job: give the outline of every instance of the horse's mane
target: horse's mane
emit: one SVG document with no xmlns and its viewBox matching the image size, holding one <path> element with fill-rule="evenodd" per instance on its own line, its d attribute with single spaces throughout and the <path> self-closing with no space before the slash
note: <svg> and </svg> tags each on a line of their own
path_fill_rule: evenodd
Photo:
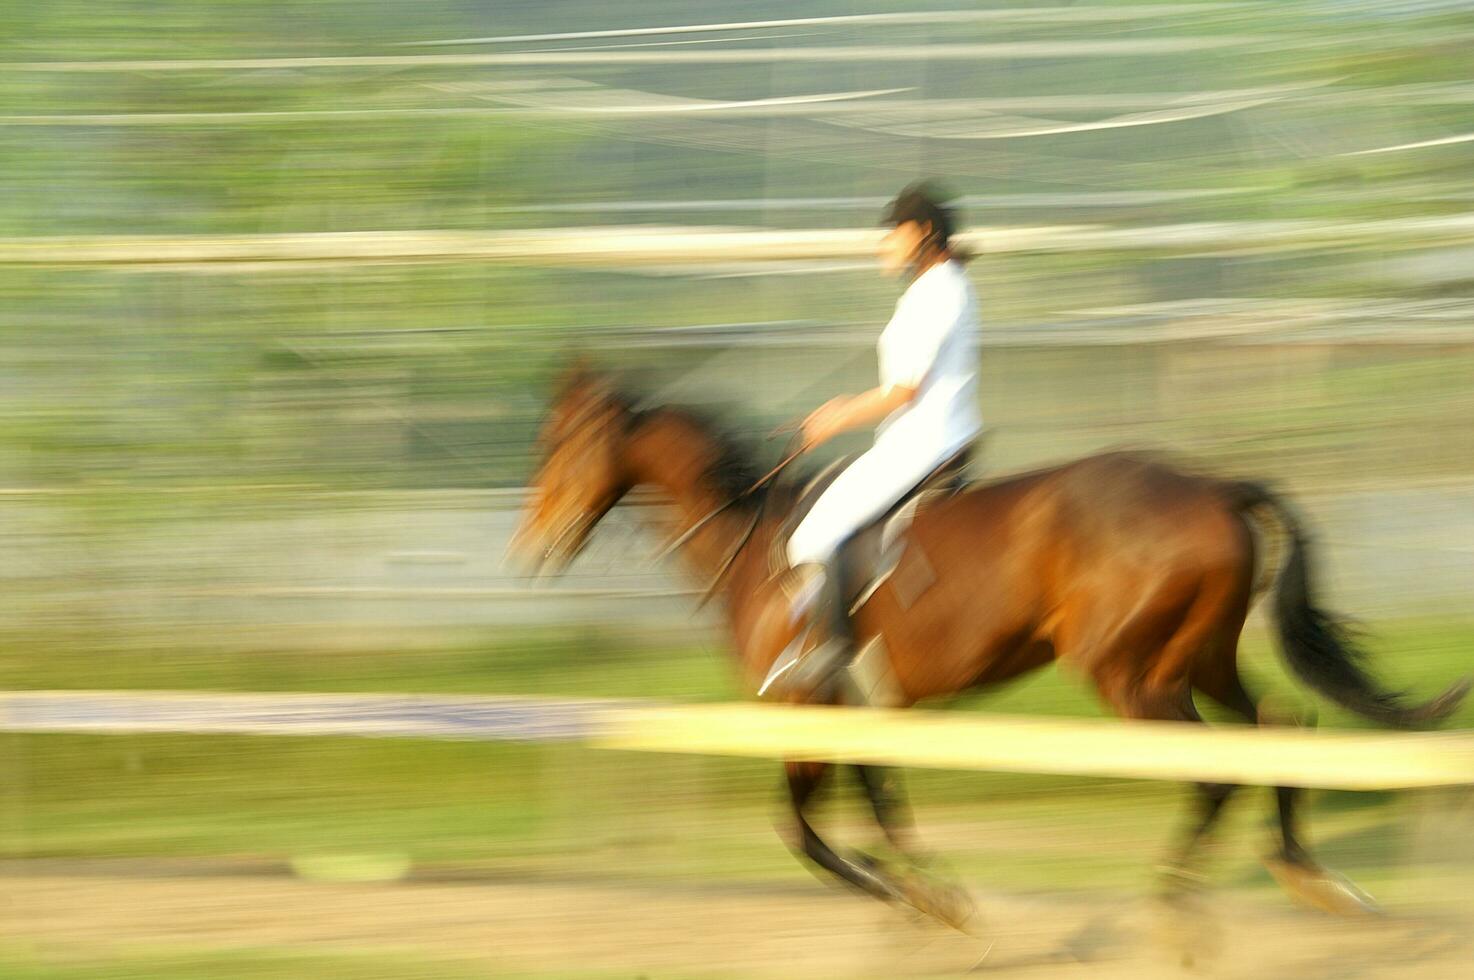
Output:
<svg viewBox="0 0 1474 980">
<path fill-rule="evenodd" d="M 756 462 L 756 454 L 743 438 L 737 434 L 733 425 L 712 411 L 672 404 L 635 408 L 640 403 L 626 392 L 618 397 L 630 413 L 633 426 L 664 418 L 685 424 L 701 433 L 716 451 L 703 476 L 704 481 L 725 498 L 736 498 L 748 492 L 763 475 Z M 749 498 L 756 502 L 763 495 L 760 491 Z"/>
</svg>

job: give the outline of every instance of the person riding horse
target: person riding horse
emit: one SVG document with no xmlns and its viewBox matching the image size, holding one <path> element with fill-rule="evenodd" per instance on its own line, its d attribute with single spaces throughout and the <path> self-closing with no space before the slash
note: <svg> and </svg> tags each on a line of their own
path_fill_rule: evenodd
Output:
<svg viewBox="0 0 1474 980">
<path fill-rule="evenodd" d="M 842 432 L 878 424 L 873 446 L 842 471 L 791 534 L 785 549 L 791 566 L 809 575 L 795 612 L 818 600 L 810 620 L 827 638 L 796 660 L 780 660 L 762 686 L 762 694 L 788 695 L 796 691 L 823 691 L 854 656 L 856 644 L 846 598 L 845 543 L 911 493 L 940 466 L 971 445 L 982 431 L 977 382 L 979 319 L 976 296 L 951 240 L 955 229 L 952 211 L 933 188 L 922 182 L 906 188 L 888 205 L 883 222 L 890 227 L 878 250 L 884 274 L 909 277 L 910 283 L 878 341 L 879 385 L 861 394 L 833 398 L 808 415 L 801 426 L 804 449 L 812 449 Z"/>
<path fill-rule="evenodd" d="M 917 593 L 886 580 L 856 611 L 856 634 L 877 639 L 876 670 L 890 679 L 887 707 L 898 709 L 999 684 L 1059 661 L 1088 682 L 1114 712 L 1129 719 L 1202 724 L 1196 698 L 1208 698 L 1240 721 L 1259 726 L 1268 720 L 1240 676 L 1238 650 L 1246 616 L 1261 594 L 1285 663 L 1300 680 L 1331 701 L 1380 724 L 1408 728 L 1435 725 L 1457 710 L 1470 686 L 1462 682 L 1423 702 L 1384 689 L 1364 666 L 1367 659 L 1341 618 L 1317 601 L 1314 556 L 1307 525 L 1291 501 L 1261 482 L 1197 473 L 1152 454 L 1118 450 L 975 484 L 917 511 L 906 528 L 907 547 L 923 558 L 931 581 Z M 631 394 L 609 373 L 578 362 L 560 379 L 539 437 L 540 459 L 509 552 L 540 573 L 564 569 L 582 552 L 599 522 L 636 488 L 649 488 L 670 504 L 649 514 L 682 547 L 686 566 L 721 603 L 742 686 L 752 692 L 802 640 L 780 552 L 799 508 L 793 489 L 762 477 L 750 456 L 701 414 Z M 972 383 L 972 297 L 946 250 L 947 218 L 895 208 L 894 255 L 925 260 L 883 343 L 884 388 L 817 413 L 806 428 L 810 442 L 885 411 L 892 416 L 873 449 L 825 495 L 834 501 L 790 548 L 798 557 L 833 556 L 847 533 L 883 510 L 978 424 L 971 395 L 956 394 Z M 784 760 L 795 848 L 818 867 L 879 900 L 909 906 L 961 929 L 970 915 L 966 891 L 928 881 L 899 790 L 872 762 L 855 766 L 877 823 L 905 866 L 833 848 L 808 820 L 817 793 L 836 766 L 810 757 Z M 1278 786 L 1275 795 L 1279 834 L 1267 865 L 1285 889 L 1315 907 L 1364 914 L 1370 900 L 1317 862 L 1298 833 L 1299 787 Z M 1193 812 L 1169 853 L 1161 879 L 1165 895 L 1184 898 L 1199 886 L 1202 847 L 1236 786 L 1199 782 Z M 1263 575 L 1267 537 L 1283 541 L 1273 578 Z M 955 304 L 950 313 L 934 315 L 947 291 Z M 786 700 L 815 699 L 797 686 Z M 831 616 L 844 613 L 830 588 Z"/>
</svg>

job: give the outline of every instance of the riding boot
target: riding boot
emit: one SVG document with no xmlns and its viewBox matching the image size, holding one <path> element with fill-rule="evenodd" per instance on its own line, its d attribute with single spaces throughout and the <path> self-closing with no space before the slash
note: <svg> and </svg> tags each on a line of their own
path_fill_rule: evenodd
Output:
<svg viewBox="0 0 1474 980">
<path fill-rule="evenodd" d="M 779 683 L 784 692 L 800 692 L 811 698 L 824 699 L 834 693 L 834 684 L 842 670 L 848 666 L 855 654 L 856 640 L 846 595 L 846 569 L 840 552 L 817 572 L 820 578 L 818 593 L 811 621 L 824 640 L 793 663 Z"/>
</svg>

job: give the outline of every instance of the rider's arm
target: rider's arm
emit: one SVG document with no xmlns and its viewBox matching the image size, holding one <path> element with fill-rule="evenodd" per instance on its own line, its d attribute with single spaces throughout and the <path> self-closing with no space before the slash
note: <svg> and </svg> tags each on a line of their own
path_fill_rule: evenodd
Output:
<svg viewBox="0 0 1474 980">
<path fill-rule="evenodd" d="M 919 388 L 900 384 L 878 386 L 856 396 L 841 396 L 826 403 L 808 417 L 804 425 L 805 439 L 811 445 L 816 445 L 843 432 L 876 424 L 915 398 Z"/>
<path fill-rule="evenodd" d="M 845 431 L 877 424 L 914 399 L 919 389 L 914 386 L 891 384 L 879 386 L 845 400 L 834 420 L 836 431 Z"/>
<path fill-rule="evenodd" d="M 879 423 L 913 399 L 932 370 L 941 349 L 959 323 L 960 296 L 945 296 L 939 302 L 929 296 L 925 302 L 901 300 L 886 332 L 896 337 L 896 342 L 882 345 L 880 369 L 882 384 L 857 396 L 842 396 L 827 403 L 810 415 L 804 424 L 805 442 L 812 447 L 842 432 Z"/>
<path fill-rule="evenodd" d="M 810 415 L 803 425 L 805 441 L 811 447 L 845 431 L 879 423 L 915 398 L 933 368 L 944 345 L 963 324 L 959 316 L 966 297 L 958 291 L 937 295 L 929 293 L 921 297 L 903 297 L 885 332 L 896 339 L 890 343 L 882 342 L 880 364 L 881 385 L 859 395 L 834 398 Z"/>
</svg>

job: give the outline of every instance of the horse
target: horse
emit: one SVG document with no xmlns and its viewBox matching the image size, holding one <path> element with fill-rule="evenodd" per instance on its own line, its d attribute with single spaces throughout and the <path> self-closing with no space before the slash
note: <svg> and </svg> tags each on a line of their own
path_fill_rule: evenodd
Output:
<svg viewBox="0 0 1474 980">
<path fill-rule="evenodd" d="M 883 637 L 893 708 L 1006 681 L 1058 660 L 1091 681 L 1107 705 L 1124 718 L 1201 723 L 1193 692 L 1205 695 L 1250 725 L 1266 722 L 1237 669 L 1237 646 L 1252 600 L 1269 589 L 1259 555 L 1275 525 L 1288 541 L 1270 605 L 1280 648 L 1293 673 L 1327 699 L 1386 726 L 1417 727 L 1436 723 L 1458 707 L 1470 685 L 1464 681 L 1422 705 L 1381 689 L 1361 665 L 1361 652 L 1343 622 L 1313 601 L 1310 541 L 1291 503 L 1261 483 L 1198 475 L 1155 454 L 1114 451 L 966 487 L 918 508 L 906 533 L 907 547 L 919 549 L 934 572 L 920 595 L 902 595 L 901 582 L 885 581 L 853 612 L 857 639 Z M 775 567 L 786 515 L 798 497 L 792 485 L 760 482 L 749 459 L 721 429 L 689 409 L 670 405 L 643 408 L 608 374 L 580 364 L 564 375 L 538 439 L 542 458 L 510 549 L 544 573 L 561 570 L 583 550 L 595 526 L 631 489 L 652 487 L 672 505 L 662 522 L 684 539 L 684 561 L 720 597 L 741 671 L 753 691 L 800 634 L 781 567 Z M 962 890 L 918 886 L 919 875 L 899 872 L 863 853 L 840 854 L 819 835 L 808 820 L 809 803 L 832 767 L 826 763 L 787 761 L 785 767 L 796 849 L 820 868 L 875 898 L 916 908 L 960 929 L 971 911 Z M 1368 905 L 1355 887 L 1318 864 L 1298 835 L 1296 787 L 1276 787 L 1279 841 L 1269 866 L 1285 889 L 1305 902 L 1349 914 Z M 1162 870 L 1163 894 L 1189 893 L 1203 882 L 1193 857 L 1237 786 L 1197 784 L 1197 814 L 1187 821 Z M 885 771 L 858 765 L 858 778 L 882 833 L 913 870 L 922 866 L 906 803 Z"/>
</svg>

